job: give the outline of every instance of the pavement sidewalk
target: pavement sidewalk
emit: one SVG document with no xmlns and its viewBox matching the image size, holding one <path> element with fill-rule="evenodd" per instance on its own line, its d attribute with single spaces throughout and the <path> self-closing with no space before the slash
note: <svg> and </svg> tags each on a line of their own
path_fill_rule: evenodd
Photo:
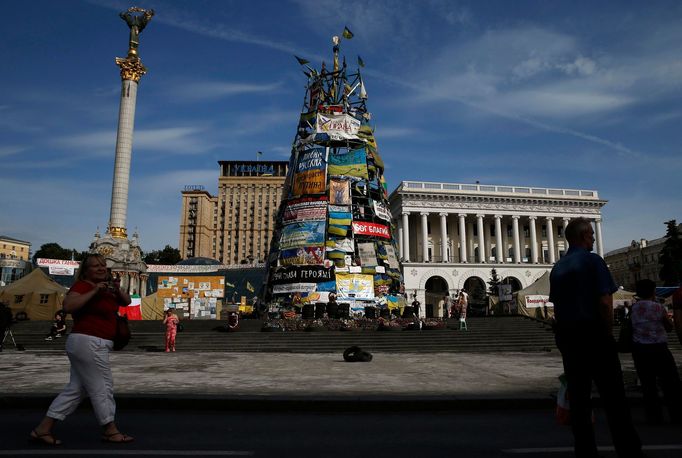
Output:
<svg viewBox="0 0 682 458">
<path fill-rule="evenodd" d="M 111 353 L 117 402 L 121 405 L 150 408 L 201 408 L 266 409 L 276 405 L 297 410 L 341 406 L 348 408 L 385 408 L 400 405 L 400 409 L 431 409 L 523 407 L 552 406 L 558 387 L 557 377 L 562 371 L 561 357 L 557 351 L 530 353 L 376 353 L 370 363 L 345 363 L 341 354 L 213 353 L 190 352 L 164 353 Z M 7 407 L 46 406 L 68 381 L 69 363 L 64 353 L 29 351 L 24 352 L 6 351 L 0 354 L 0 405 Z M 623 357 L 623 365 L 626 370 L 631 361 Z"/>
</svg>

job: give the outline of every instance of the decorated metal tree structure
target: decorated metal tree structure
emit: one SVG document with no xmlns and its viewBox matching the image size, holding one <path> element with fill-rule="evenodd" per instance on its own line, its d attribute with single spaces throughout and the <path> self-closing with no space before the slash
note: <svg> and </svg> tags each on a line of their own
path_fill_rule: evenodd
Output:
<svg viewBox="0 0 682 458">
<path fill-rule="evenodd" d="M 279 211 L 268 263 L 267 292 L 272 301 L 296 305 L 308 303 L 327 303 L 334 292 L 339 304 L 349 304 L 352 310 L 364 310 L 366 306 L 396 307 L 402 281 L 389 208 L 384 168 L 370 123 L 371 116 L 366 107 L 367 95 L 359 67 L 365 66 L 359 57 L 357 71 L 348 71 L 345 59 L 339 64 L 340 37 L 333 37 L 333 70 L 328 70 L 323 62 L 320 72 L 311 68 L 308 61 L 297 57 L 308 79 L 303 107 L 293 145 L 283 199 Z M 353 36 L 346 27 L 343 37 L 348 39 Z"/>
</svg>

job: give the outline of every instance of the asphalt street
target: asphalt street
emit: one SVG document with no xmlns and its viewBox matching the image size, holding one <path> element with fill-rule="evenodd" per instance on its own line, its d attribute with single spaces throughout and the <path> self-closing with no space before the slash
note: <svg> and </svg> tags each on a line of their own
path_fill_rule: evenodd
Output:
<svg viewBox="0 0 682 458">
<path fill-rule="evenodd" d="M 99 429 L 89 408 L 81 408 L 64 422 L 58 425 L 55 432 L 65 443 L 61 448 L 41 447 L 28 443 L 26 438 L 30 430 L 44 413 L 44 409 L 13 409 L 0 412 L 0 456 L 103 456 L 116 455 L 143 456 L 222 456 L 289 457 L 432 457 L 455 456 L 459 458 L 518 457 L 572 457 L 570 428 L 556 424 L 551 409 L 537 409 L 440 412 L 405 412 L 397 405 L 395 411 L 379 412 L 252 412 L 197 410 L 176 411 L 166 410 L 121 409 L 118 415 L 118 424 L 123 431 L 136 437 L 135 442 L 125 446 L 100 443 Z M 643 423 L 643 413 L 637 408 L 633 412 L 649 458 L 669 458 L 682 456 L 682 429 L 668 425 L 652 427 Z M 605 458 L 614 456 L 602 411 L 596 410 L 596 432 Z"/>
</svg>

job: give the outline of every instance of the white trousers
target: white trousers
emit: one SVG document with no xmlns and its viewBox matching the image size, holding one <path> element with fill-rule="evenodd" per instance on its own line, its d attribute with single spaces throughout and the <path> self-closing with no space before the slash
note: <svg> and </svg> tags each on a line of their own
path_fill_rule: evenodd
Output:
<svg viewBox="0 0 682 458">
<path fill-rule="evenodd" d="M 109 353 L 113 348 L 113 341 L 83 334 L 72 334 L 68 336 L 66 344 L 66 351 L 71 365 L 69 382 L 62 391 L 54 400 L 48 409 L 47 416 L 61 421 L 76 409 L 85 396 L 89 396 L 95 414 L 100 425 L 104 425 L 114 421 L 116 405 L 115 406 L 113 379 L 109 361 Z"/>
</svg>

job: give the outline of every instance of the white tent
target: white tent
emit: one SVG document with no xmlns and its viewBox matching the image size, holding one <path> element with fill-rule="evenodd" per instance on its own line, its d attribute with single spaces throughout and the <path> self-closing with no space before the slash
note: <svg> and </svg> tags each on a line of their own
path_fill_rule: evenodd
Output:
<svg viewBox="0 0 682 458">
<path fill-rule="evenodd" d="M 518 313 L 523 315 L 541 319 L 550 319 L 553 315 L 553 305 L 549 300 L 550 283 L 549 282 L 550 272 L 547 271 L 533 283 L 527 287 L 515 293 Z"/>
</svg>

